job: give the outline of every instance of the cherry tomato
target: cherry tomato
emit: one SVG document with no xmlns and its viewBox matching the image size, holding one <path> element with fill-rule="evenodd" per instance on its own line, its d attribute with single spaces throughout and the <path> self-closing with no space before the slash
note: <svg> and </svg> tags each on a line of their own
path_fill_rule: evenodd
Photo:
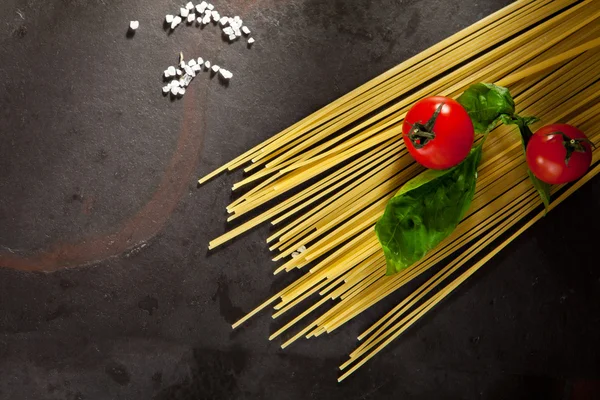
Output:
<svg viewBox="0 0 600 400">
<path fill-rule="evenodd" d="M 428 168 L 440 170 L 452 167 L 463 161 L 470 152 L 474 139 L 474 130 L 472 122 L 466 110 L 456 101 L 450 98 L 439 96 L 423 98 L 412 106 L 407 114 L 403 124 L 403 138 L 409 152 L 417 162 Z"/>
<path fill-rule="evenodd" d="M 583 132 L 573 126 L 565 124 L 553 124 L 542 127 L 532 136 L 527 145 L 526 154 L 527 163 L 530 169 L 537 178 L 549 184 L 560 184 L 570 182 L 578 179 L 586 173 L 592 161 L 592 151 L 589 141 Z"/>
</svg>

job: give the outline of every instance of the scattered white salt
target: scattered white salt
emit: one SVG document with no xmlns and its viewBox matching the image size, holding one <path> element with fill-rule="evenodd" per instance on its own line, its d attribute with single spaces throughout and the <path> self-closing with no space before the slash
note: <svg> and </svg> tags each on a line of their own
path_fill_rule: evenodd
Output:
<svg viewBox="0 0 600 400">
<path fill-rule="evenodd" d="M 193 76 L 192 75 L 188 75 L 186 74 L 180 81 L 180 85 L 183 86 L 187 87 L 191 82 L 193 80 Z M 195 77 L 195 74 L 194 75 Z"/>
<path fill-rule="evenodd" d="M 171 29 L 173 29 L 178 26 L 181 22 L 182 20 L 180 16 L 175 16 L 171 24 Z"/>
<path fill-rule="evenodd" d="M 194 71 L 191 67 L 187 66 L 186 65 L 185 70 L 184 68 L 186 74 L 193 77 L 196 75 Z"/>
<path fill-rule="evenodd" d="M 202 1 L 200 4 L 196 5 L 196 10 L 200 13 L 204 13 L 207 7 L 207 5 L 206 1 Z"/>
<path fill-rule="evenodd" d="M 228 80 L 232 78 L 233 76 L 233 74 L 229 71 L 223 68 L 221 68 L 219 72 L 222 78 L 226 80 Z"/>
</svg>

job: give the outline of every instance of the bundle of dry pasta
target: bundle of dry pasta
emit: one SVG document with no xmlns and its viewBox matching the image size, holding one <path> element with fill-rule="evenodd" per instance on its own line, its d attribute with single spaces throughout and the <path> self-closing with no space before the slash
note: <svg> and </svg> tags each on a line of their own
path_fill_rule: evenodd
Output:
<svg viewBox="0 0 600 400">
<path fill-rule="evenodd" d="M 456 97 L 471 85 L 480 82 L 495 82 L 509 87 L 521 115 L 536 115 L 545 123 L 561 121 L 579 126 L 594 144 L 600 143 L 600 23 L 600 2 L 567 0 L 520 0 L 417 55 L 328 105 L 201 179 L 202 183 L 226 169 L 231 170 L 250 163 L 244 171 L 256 171 L 233 186 L 234 190 L 254 185 L 227 207 L 230 221 L 259 212 L 209 244 L 213 248 L 262 223 L 269 221 L 280 228 L 267 239 L 276 261 L 285 260 L 274 272 L 309 268 L 303 276 L 256 308 L 235 324 L 234 328 L 274 302 L 273 319 L 306 302 L 306 308 L 272 335 L 271 340 L 299 324 L 300 329 L 283 343 L 284 348 L 303 336 L 309 338 L 333 331 L 430 268 L 438 268 L 436 274 L 359 337 L 363 342 L 342 366 L 340 382 L 403 332 L 522 232 L 542 216 L 541 202 L 529 180 L 519 137 L 514 128 L 502 126 L 491 132 L 484 146 L 475 195 L 469 211 L 455 231 L 424 258 L 396 275 L 386 276 L 385 260 L 373 228 L 387 202 L 404 183 L 423 170 L 407 153 L 401 138 L 401 125 L 406 111 L 416 100 L 432 95 Z M 554 186 L 551 209 L 599 172 L 600 151 L 594 151 L 592 169 L 571 187 Z M 301 324 L 316 309 L 323 309 L 317 318 Z M 497 246 L 490 252 L 484 253 L 489 244 Z"/>
</svg>

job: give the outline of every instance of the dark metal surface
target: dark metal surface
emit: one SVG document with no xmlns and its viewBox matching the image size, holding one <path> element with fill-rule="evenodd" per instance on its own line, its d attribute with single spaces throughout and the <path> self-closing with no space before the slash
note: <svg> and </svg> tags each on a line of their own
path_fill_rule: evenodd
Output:
<svg viewBox="0 0 600 400">
<path fill-rule="evenodd" d="M 354 347 L 356 335 L 390 308 L 404 293 L 399 293 L 330 336 L 299 343 L 284 351 L 266 339 L 277 325 L 264 313 L 236 332 L 229 325 L 291 279 L 274 277 L 264 241 L 269 227 L 261 227 L 220 250 L 207 254 L 207 241 L 225 231 L 224 207 L 230 200 L 230 186 L 240 175 L 226 175 L 197 190 L 195 179 L 360 84 L 510 2 L 506 0 L 472 2 L 431 0 L 412 1 L 238 0 L 215 4 L 220 11 L 244 17 L 257 39 L 253 48 L 223 42 L 216 27 L 180 27 L 171 35 L 162 29 L 163 15 L 175 12 L 181 4 L 171 1 L 2 0 L 0 8 L 0 266 L 0 399 L 384 399 L 394 397 L 416 399 L 562 399 L 566 381 L 597 378 L 600 370 L 600 272 L 593 258 L 595 237 L 581 234 L 589 222 L 597 222 L 600 182 L 595 179 L 512 244 L 450 298 L 345 383 L 336 384 L 337 366 Z M 160 94 L 162 70 L 175 62 L 179 51 L 223 65 L 236 75 L 227 88 L 205 74 L 195 79 L 183 100 L 172 102 Z M 126 36 L 129 20 L 140 20 L 140 28 L 131 39 Z"/>
</svg>

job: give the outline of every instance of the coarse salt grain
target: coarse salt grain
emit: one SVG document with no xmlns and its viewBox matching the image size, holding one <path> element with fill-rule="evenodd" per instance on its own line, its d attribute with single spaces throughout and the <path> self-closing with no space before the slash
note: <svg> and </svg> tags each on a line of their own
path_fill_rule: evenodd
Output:
<svg viewBox="0 0 600 400">
<path fill-rule="evenodd" d="M 176 72 L 178 76 L 182 75 L 182 70 L 181 69 L 177 69 Z"/>
<path fill-rule="evenodd" d="M 205 62 L 204 61 L 202 57 L 198 57 L 197 62 L 200 66 L 201 65 Z"/>
<path fill-rule="evenodd" d="M 221 68 L 219 72 L 222 78 L 226 80 L 229 80 L 233 75 L 231 72 L 223 68 Z"/>
<path fill-rule="evenodd" d="M 235 41 L 237 38 L 238 37 L 234 35 L 236 34 L 232 34 L 230 35 L 229 36 L 229 40 L 231 41 Z"/>
<path fill-rule="evenodd" d="M 180 82 L 182 85 L 187 87 L 190 83 L 192 81 L 193 77 L 192 75 L 185 75 L 181 80 L 181 82 Z M 194 75 L 195 77 L 195 74 Z"/>
<path fill-rule="evenodd" d="M 168 67 L 167 71 L 168 71 L 170 76 L 174 76 L 176 74 L 176 70 L 174 66 L 169 66 L 171 67 Z"/>
<path fill-rule="evenodd" d="M 254 38 L 250 37 L 247 42 L 248 44 L 252 44 L 256 41 L 255 40 Z"/>
<path fill-rule="evenodd" d="M 210 3 L 208 3 L 207 6 L 208 10 L 212 10 L 214 9 L 214 5 Z"/>
<path fill-rule="evenodd" d="M 171 24 L 171 29 L 173 29 L 178 26 L 181 22 L 182 21 L 181 17 L 177 16 L 175 16 Z"/>
<path fill-rule="evenodd" d="M 163 94 L 167 94 L 171 89 L 170 85 L 166 85 L 168 86 L 164 86 L 162 89 Z"/>
<path fill-rule="evenodd" d="M 242 32 L 246 35 L 249 35 L 251 33 L 250 29 L 246 26 L 244 26 L 241 28 Z"/>
<path fill-rule="evenodd" d="M 214 73 L 217 73 L 219 71 L 220 67 L 217 65 L 213 65 L 212 68 L 211 68 Z"/>
<path fill-rule="evenodd" d="M 184 18 L 186 18 L 189 14 L 189 10 L 186 8 L 180 8 L 180 16 Z"/>
<path fill-rule="evenodd" d="M 139 25 L 139 21 L 130 21 L 130 26 L 128 27 L 132 30 L 134 30 L 138 29 Z"/>
<path fill-rule="evenodd" d="M 195 20 L 195 14 L 189 14 L 187 18 L 187 23 L 190 24 Z"/>
<path fill-rule="evenodd" d="M 186 7 L 188 10 L 192 10 L 194 7 L 193 3 L 192 2 L 188 2 L 186 5 Z"/>
<path fill-rule="evenodd" d="M 211 68 L 211 64 L 210 61 L 207 60 L 204 64 L 205 65 L 205 69 L 207 70 Z"/>
<path fill-rule="evenodd" d="M 185 70 L 186 74 L 193 77 L 196 75 L 192 68 L 188 66 L 186 66 L 184 70 Z"/>
<path fill-rule="evenodd" d="M 225 26 L 228 22 L 228 18 L 226 17 L 222 17 L 219 22 L 221 26 Z"/>
<path fill-rule="evenodd" d="M 168 22 L 169 24 L 173 22 L 174 16 L 169 14 L 165 16 L 165 20 L 167 24 Z"/>
</svg>

